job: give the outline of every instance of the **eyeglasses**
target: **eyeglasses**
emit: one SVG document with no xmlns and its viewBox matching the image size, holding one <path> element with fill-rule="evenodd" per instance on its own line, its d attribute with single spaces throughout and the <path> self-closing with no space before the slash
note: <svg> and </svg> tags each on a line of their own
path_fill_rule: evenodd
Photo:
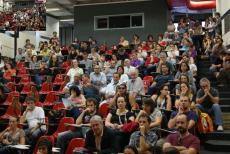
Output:
<svg viewBox="0 0 230 154">
<path fill-rule="evenodd" d="M 164 89 L 162 90 L 168 91 L 168 89 Z"/>
</svg>

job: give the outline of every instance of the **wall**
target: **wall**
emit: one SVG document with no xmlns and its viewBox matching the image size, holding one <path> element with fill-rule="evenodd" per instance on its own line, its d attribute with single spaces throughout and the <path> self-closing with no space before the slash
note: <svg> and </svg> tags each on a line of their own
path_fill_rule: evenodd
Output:
<svg viewBox="0 0 230 154">
<path fill-rule="evenodd" d="M 222 15 L 230 9 L 230 5 L 229 0 L 217 0 L 217 12 L 220 12 L 221 14 Z M 225 34 L 224 29 L 224 22 L 222 19 L 222 31 L 224 43 L 224 45 L 230 45 L 230 30 L 229 32 Z"/>
<path fill-rule="evenodd" d="M 129 41 L 134 33 L 138 34 L 142 40 L 146 38 L 148 34 L 153 34 L 154 38 L 159 34 L 163 33 L 166 29 L 167 23 L 169 17 L 169 13 L 166 1 L 158 0 L 151 0 L 153 1 L 137 2 L 133 3 L 113 4 L 102 5 L 80 6 L 76 6 L 74 10 L 75 28 L 75 36 L 81 40 L 87 40 L 89 36 L 93 36 L 101 43 L 106 42 L 111 45 L 113 42 L 117 43 L 121 35 L 124 35 Z M 94 16 L 106 15 L 121 14 L 127 14 L 130 13 L 144 13 L 144 18 L 145 24 L 144 22 L 145 27 L 143 28 L 124 29 L 114 30 L 104 30 L 94 31 Z"/>
</svg>

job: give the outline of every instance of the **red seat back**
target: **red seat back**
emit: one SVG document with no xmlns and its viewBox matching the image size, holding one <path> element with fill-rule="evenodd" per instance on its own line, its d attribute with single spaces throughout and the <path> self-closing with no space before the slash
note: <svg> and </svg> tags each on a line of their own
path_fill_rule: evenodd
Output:
<svg viewBox="0 0 230 154">
<path fill-rule="evenodd" d="M 83 138 L 75 138 L 73 139 L 72 139 L 68 146 L 67 150 L 66 150 L 65 154 L 73 154 L 73 150 L 76 148 L 78 148 L 82 147 L 82 149 L 85 145 L 85 139 Z"/>
<path fill-rule="evenodd" d="M 48 92 L 53 90 L 53 84 L 51 84 L 53 83 L 49 84 L 46 82 L 45 81 L 42 85 L 41 90 L 41 92 Z"/>
<path fill-rule="evenodd" d="M 61 84 L 63 80 L 63 78 L 62 74 L 57 74 L 55 78 L 54 83 L 59 84 Z"/>
<path fill-rule="evenodd" d="M 108 108 L 109 104 L 107 103 L 102 104 L 99 108 L 99 113 L 101 113 L 104 119 L 105 118 L 106 118 L 109 112 Z"/>
<path fill-rule="evenodd" d="M 147 81 L 151 84 L 152 83 L 154 79 L 153 76 L 145 76 L 143 79 L 143 81 Z"/>
<path fill-rule="evenodd" d="M 74 119 L 71 117 L 63 117 L 60 121 L 58 127 L 56 131 L 56 132 L 52 135 L 56 141 L 58 134 L 59 133 L 66 131 L 67 131 L 65 124 L 65 123 L 74 124 Z"/>
</svg>

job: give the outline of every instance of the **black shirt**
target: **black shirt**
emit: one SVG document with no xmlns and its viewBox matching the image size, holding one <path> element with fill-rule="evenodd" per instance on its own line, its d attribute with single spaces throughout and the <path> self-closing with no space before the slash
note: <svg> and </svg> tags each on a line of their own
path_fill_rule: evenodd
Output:
<svg viewBox="0 0 230 154">
<path fill-rule="evenodd" d="M 113 139 L 115 138 L 114 133 L 110 128 L 106 127 L 104 127 L 103 131 L 103 135 L 101 139 L 101 151 L 99 151 L 99 154 L 108 154 L 115 153 L 115 143 Z M 94 133 L 92 129 L 91 129 L 86 133 L 85 148 L 86 148 L 91 151 L 94 152 L 98 152 L 97 148 L 96 150 L 95 138 Z"/>
</svg>

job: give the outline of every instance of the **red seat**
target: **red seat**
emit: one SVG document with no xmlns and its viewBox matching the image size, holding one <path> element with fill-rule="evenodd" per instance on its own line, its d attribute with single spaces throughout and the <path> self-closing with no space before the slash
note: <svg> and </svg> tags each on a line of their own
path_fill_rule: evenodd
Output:
<svg viewBox="0 0 230 154">
<path fill-rule="evenodd" d="M 73 150 L 76 148 L 83 148 L 85 145 L 85 139 L 83 138 L 75 138 L 71 140 L 69 144 L 65 153 L 66 154 L 73 154 Z"/>
<path fill-rule="evenodd" d="M 70 62 L 69 61 L 65 61 L 62 65 L 62 68 L 65 69 L 69 68 L 70 66 Z"/>
<path fill-rule="evenodd" d="M 4 105 L 10 105 L 12 101 L 14 96 L 19 96 L 19 92 L 15 91 L 13 91 L 9 93 L 6 100 L 3 104 Z"/>
<path fill-rule="evenodd" d="M 21 78 L 19 83 L 24 85 L 29 84 L 33 84 L 35 83 L 31 82 L 31 79 L 29 75 L 25 74 L 21 77 Z"/>
<path fill-rule="evenodd" d="M 20 117 L 21 113 L 21 110 L 19 109 L 14 108 L 11 106 L 10 105 L 7 109 L 6 113 L 0 117 L 0 119 L 8 119 L 12 116 L 16 117 Z"/>
<path fill-rule="evenodd" d="M 21 90 L 20 94 L 26 94 L 26 95 L 30 93 L 31 85 L 29 84 L 24 84 L 23 87 L 22 92 Z"/>
<path fill-rule="evenodd" d="M 38 150 L 38 145 L 40 141 L 41 143 L 41 141 L 46 139 L 47 140 L 51 142 L 52 146 L 54 146 L 54 140 L 52 136 L 48 136 L 44 135 L 46 136 L 41 136 L 38 140 L 34 150 L 33 153 L 33 154 L 37 154 Z"/>
<path fill-rule="evenodd" d="M 6 85 L 7 88 L 11 91 L 15 91 L 16 89 L 15 83 L 13 82 L 8 82 Z"/>
<path fill-rule="evenodd" d="M 102 104 L 99 108 L 99 113 L 102 114 L 103 118 L 106 118 L 109 112 L 109 107 L 108 109 L 109 104 L 107 103 Z"/>
<path fill-rule="evenodd" d="M 47 94 L 51 91 L 53 90 L 53 85 L 51 82 L 50 84 L 46 82 L 45 81 L 42 85 L 41 89 L 39 93 L 42 94 Z"/>
<path fill-rule="evenodd" d="M 151 84 L 152 83 L 154 79 L 153 76 L 145 76 L 143 79 L 143 81 L 147 81 Z"/>
<path fill-rule="evenodd" d="M 53 106 L 53 110 L 60 110 L 65 109 L 65 107 L 63 103 L 61 102 L 62 103 L 58 103 Z"/>
<path fill-rule="evenodd" d="M 56 96 L 54 91 L 52 91 L 48 92 L 48 94 L 46 96 L 46 98 L 44 102 L 43 101 L 43 106 L 50 106 L 54 105 L 54 103 L 58 100 L 58 96 Z"/>
<path fill-rule="evenodd" d="M 27 72 L 26 68 L 23 66 L 22 68 L 18 69 L 18 76 L 23 77 L 25 76 L 23 75 L 28 75 Z"/>
<path fill-rule="evenodd" d="M 17 62 L 16 67 L 16 69 L 20 70 L 20 69 L 24 68 L 24 62 Z"/>
<path fill-rule="evenodd" d="M 63 81 L 63 75 L 61 74 L 57 74 L 56 76 L 53 84 L 56 85 L 61 85 Z"/>
<path fill-rule="evenodd" d="M 60 133 L 68 130 L 66 126 L 65 127 L 65 123 L 74 124 L 74 119 L 71 117 L 64 117 L 60 120 L 57 130 L 55 131 L 56 132 L 51 135 L 54 139 L 55 142 L 56 140 L 59 132 Z"/>
</svg>

